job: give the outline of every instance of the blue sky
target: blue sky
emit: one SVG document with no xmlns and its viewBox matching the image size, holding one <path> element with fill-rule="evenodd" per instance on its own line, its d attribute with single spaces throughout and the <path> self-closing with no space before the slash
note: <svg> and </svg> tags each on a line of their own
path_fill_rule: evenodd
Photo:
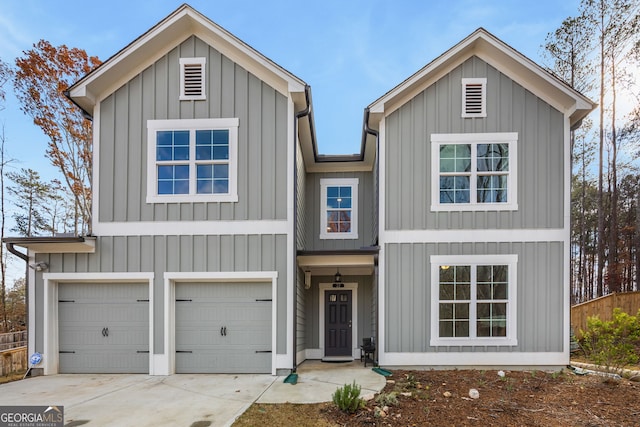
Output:
<svg viewBox="0 0 640 427">
<path fill-rule="evenodd" d="M 190 5 L 312 86 L 319 149 L 324 154 L 342 154 L 359 152 L 363 110 L 369 104 L 479 27 L 483 27 L 533 60 L 540 62 L 540 48 L 548 33 L 556 29 L 565 18 L 577 13 L 579 0 L 549 1 L 483 0 L 417 1 L 397 0 L 393 1 L 325 0 L 316 2 L 231 0 L 192 0 Z M 173 11 L 182 3 L 177 1 L 161 0 L 154 1 L 116 0 L 93 2 L 69 0 L 60 3 L 47 0 L 0 0 L 0 59 L 10 63 L 41 38 L 54 44 L 80 48 L 105 60 Z M 57 176 L 44 157 L 46 138 L 21 111 L 10 92 L 4 111 L 0 111 L 0 124 L 4 124 L 7 151 L 17 167 L 29 167 L 39 170 L 46 180 Z"/>
<path fill-rule="evenodd" d="M 483 27 L 536 62 L 540 62 L 541 47 L 547 34 L 555 30 L 566 17 L 577 15 L 579 0 L 540 0 L 535 2 L 511 0 L 451 0 L 447 1 L 371 0 L 324 0 L 320 1 L 256 0 L 191 0 L 191 6 L 312 86 L 316 129 L 320 152 L 324 154 L 346 154 L 358 152 L 360 147 L 363 110 L 368 105 L 478 28 Z M 84 1 L 18 0 L 0 0 L 0 59 L 13 65 L 15 59 L 40 39 L 47 40 L 56 46 L 63 44 L 84 49 L 90 54 L 105 60 L 139 36 L 180 6 L 181 2 L 169 0 L 140 1 L 134 0 Z M 4 127 L 6 159 L 15 159 L 11 167 L 37 169 L 44 180 L 58 179 L 59 173 L 45 157 L 46 137 L 19 109 L 10 86 L 6 86 L 8 95 L 4 110 L 0 110 L 0 127 Z M 22 275 L 24 265 L 13 263 L 9 276 Z"/>
</svg>

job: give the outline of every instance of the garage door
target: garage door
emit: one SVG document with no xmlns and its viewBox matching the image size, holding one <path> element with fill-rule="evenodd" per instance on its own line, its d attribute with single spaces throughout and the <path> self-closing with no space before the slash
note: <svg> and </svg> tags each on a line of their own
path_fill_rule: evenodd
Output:
<svg viewBox="0 0 640 427">
<path fill-rule="evenodd" d="M 149 373 L 149 306 L 148 285 L 137 283 L 97 284 L 63 283 L 58 286 L 59 373 Z"/>
<path fill-rule="evenodd" d="M 176 283 L 175 324 L 176 373 L 271 373 L 271 318 L 272 308 L 271 283 Z"/>
</svg>

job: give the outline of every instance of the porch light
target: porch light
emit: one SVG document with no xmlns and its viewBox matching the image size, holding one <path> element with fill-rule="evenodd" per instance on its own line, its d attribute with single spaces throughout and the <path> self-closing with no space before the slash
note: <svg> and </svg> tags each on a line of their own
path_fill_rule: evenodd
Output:
<svg viewBox="0 0 640 427">
<path fill-rule="evenodd" d="M 334 277 L 334 283 L 341 283 L 342 281 L 342 277 L 340 273 L 338 268 L 337 272 Z"/>
</svg>

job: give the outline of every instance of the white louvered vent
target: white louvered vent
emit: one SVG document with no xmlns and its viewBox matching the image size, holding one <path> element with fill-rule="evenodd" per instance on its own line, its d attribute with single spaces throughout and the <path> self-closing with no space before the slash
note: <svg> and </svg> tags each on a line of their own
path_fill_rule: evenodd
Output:
<svg viewBox="0 0 640 427">
<path fill-rule="evenodd" d="M 198 100 L 205 99 L 205 76 L 204 71 L 206 62 L 205 58 L 180 58 L 180 100 Z"/>
<path fill-rule="evenodd" d="M 480 78 L 468 79 L 462 79 L 462 117 L 486 117 L 486 79 Z"/>
</svg>

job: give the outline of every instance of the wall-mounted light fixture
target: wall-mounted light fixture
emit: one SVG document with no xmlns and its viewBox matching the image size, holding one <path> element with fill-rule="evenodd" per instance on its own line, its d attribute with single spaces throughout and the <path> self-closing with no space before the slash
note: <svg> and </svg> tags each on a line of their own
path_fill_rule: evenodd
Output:
<svg viewBox="0 0 640 427">
<path fill-rule="evenodd" d="M 342 281 L 342 277 L 338 268 L 337 272 L 334 277 L 334 283 L 341 283 Z"/>
<path fill-rule="evenodd" d="M 311 285 L 311 271 L 304 271 L 304 281 L 305 289 L 310 289 Z"/>
<path fill-rule="evenodd" d="M 45 262 L 37 262 L 39 263 L 29 264 L 30 265 L 28 266 L 36 271 L 44 271 L 48 269 L 49 267 L 49 265 Z"/>
</svg>

